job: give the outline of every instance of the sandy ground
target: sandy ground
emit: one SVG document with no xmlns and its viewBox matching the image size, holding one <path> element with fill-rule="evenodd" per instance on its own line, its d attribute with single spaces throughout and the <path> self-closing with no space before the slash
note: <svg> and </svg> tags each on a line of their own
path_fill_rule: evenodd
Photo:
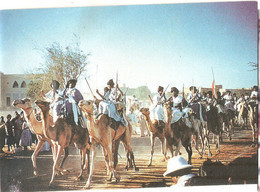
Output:
<svg viewBox="0 0 260 192">
<path fill-rule="evenodd" d="M 71 172 L 66 175 L 56 177 L 54 185 L 55 187 L 50 189 L 48 186 L 51 176 L 53 162 L 51 152 L 40 152 L 40 154 L 37 158 L 37 163 L 39 171 L 39 176 L 35 177 L 33 174 L 31 156 L 33 149 L 15 154 L 10 153 L 0 154 L 1 182 L 1 187 L 2 191 L 47 191 L 82 190 L 87 180 L 87 171 L 85 171 L 83 181 L 75 181 L 80 170 L 80 158 L 77 150 L 72 145 L 69 149 L 69 156 L 63 167 Z M 151 147 L 150 146 L 150 140 L 148 136 L 144 137 L 140 137 L 137 135 L 133 135 L 132 140 L 132 145 L 135 157 L 136 163 L 140 170 L 138 171 L 131 170 L 125 171 L 124 169 L 126 161 L 125 152 L 122 145 L 120 145 L 119 152 L 119 163 L 117 167 L 117 170 L 121 177 L 121 181 L 117 184 L 115 181 L 109 182 L 106 181 L 106 172 L 104 159 L 101 148 L 98 149 L 97 157 L 95 163 L 95 169 L 91 189 L 120 189 L 133 188 L 162 187 L 172 185 L 171 179 L 167 177 L 162 176 L 167 167 L 167 162 L 163 161 L 163 157 L 161 151 L 160 141 L 156 138 L 155 151 L 153 160 L 153 164 L 151 167 L 147 167 L 149 160 Z M 212 161 L 217 159 L 226 164 L 239 157 L 251 157 L 257 154 L 257 147 L 251 147 L 251 130 L 243 130 L 236 128 L 232 139 L 230 142 L 224 135 L 224 139 L 221 145 L 221 152 L 217 153 L 215 150 L 215 145 L 211 144 L 213 156 L 211 157 Z M 194 167 L 192 170 L 193 173 L 197 173 L 200 166 L 208 157 L 207 155 L 200 159 L 193 145 L 193 150 L 192 163 Z M 187 154 L 184 148 L 181 148 L 182 156 L 187 160 Z M 253 179 L 247 182 L 256 184 L 258 179 Z"/>
</svg>

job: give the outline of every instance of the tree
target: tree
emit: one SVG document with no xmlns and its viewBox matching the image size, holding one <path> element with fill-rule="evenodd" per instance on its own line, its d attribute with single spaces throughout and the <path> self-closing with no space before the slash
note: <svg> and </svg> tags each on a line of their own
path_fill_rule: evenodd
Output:
<svg viewBox="0 0 260 192">
<path fill-rule="evenodd" d="M 248 64 L 251 69 L 249 70 L 252 71 L 258 70 L 258 63 L 250 62 Z"/>
<path fill-rule="evenodd" d="M 139 86 L 141 87 L 137 87 L 134 92 L 134 95 L 138 98 L 142 100 L 146 100 L 148 99 L 148 95 L 151 95 L 151 92 L 147 86 Z"/>
<path fill-rule="evenodd" d="M 35 79 L 35 80 L 30 81 L 30 82 L 27 87 L 27 90 L 31 90 L 26 92 L 26 96 L 32 99 L 37 100 L 35 99 L 40 99 L 40 95 L 42 84 L 40 80 Z"/>
<path fill-rule="evenodd" d="M 39 98 L 41 89 L 45 92 L 50 91 L 50 86 L 52 79 L 57 80 L 60 84 L 60 88 L 65 88 L 66 84 L 69 79 L 77 79 L 86 71 L 86 67 L 88 63 L 88 58 L 90 54 L 86 54 L 80 49 L 80 45 L 78 42 L 71 44 L 64 48 L 59 43 L 55 42 L 52 45 L 41 50 L 44 59 L 44 63 L 42 64 L 42 68 L 34 69 L 34 71 L 29 73 L 31 74 L 26 76 L 34 82 L 29 86 L 25 95 L 34 99 Z M 36 89 L 35 85 L 40 87 Z"/>
</svg>

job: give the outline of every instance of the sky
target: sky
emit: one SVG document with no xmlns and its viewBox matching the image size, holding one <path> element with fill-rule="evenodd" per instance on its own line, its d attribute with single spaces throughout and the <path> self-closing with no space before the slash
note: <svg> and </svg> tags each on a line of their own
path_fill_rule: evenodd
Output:
<svg viewBox="0 0 260 192">
<path fill-rule="evenodd" d="M 108 80 L 112 78 L 115 80 L 118 71 L 119 86 L 125 85 L 132 88 L 147 85 L 154 93 L 159 85 L 166 87 L 169 84 L 181 89 L 183 85 L 187 87 L 192 85 L 206 87 L 210 87 L 214 76 L 216 84 L 221 84 L 225 88 L 250 88 L 257 83 L 257 71 L 250 71 L 249 62 L 257 63 L 258 34 L 257 29 L 257 2 L 223 2 L 221 3 L 200 3 L 178 4 L 145 5 L 111 6 L 67 8 L 32 9 L 16 10 L 0 10 L 0 71 L 7 74 L 22 74 L 29 70 L 42 67 L 44 60 L 39 50 L 49 46 L 54 42 L 58 42 L 64 47 L 72 43 L 77 39 L 75 35 L 80 39 L 80 47 L 86 54 L 91 53 L 86 69 L 90 84 L 93 90 L 97 88 L 103 90 Z M 86 83 L 83 78 L 79 80 L 78 88 L 88 92 Z"/>
</svg>

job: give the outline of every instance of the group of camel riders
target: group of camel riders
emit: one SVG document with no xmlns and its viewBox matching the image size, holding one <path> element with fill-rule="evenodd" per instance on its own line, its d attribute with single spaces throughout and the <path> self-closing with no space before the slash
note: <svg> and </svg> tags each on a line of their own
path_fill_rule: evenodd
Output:
<svg viewBox="0 0 260 192">
<path fill-rule="evenodd" d="M 77 81 L 78 80 L 72 79 L 67 82 L 66 89 L 62 90 L 58 81 L 52 80 L 51 86 L 52 88 L 46 95 L 42 90 L 42 97 L 47 101 L 52 103 L 51 107 L 53 114 L 53 121 L 55 122 L 60 117 L 65 117 L 70 124 L 74 124 L 78 125 L 80 124 L 83 128 L 87 128 L 86 118 L 79 109 L 78 106 L 79 101 L 83 99 L 83 97 L 79 90 L 75 88 Z M 103 96 L 98 90 L 96 90 L 97 94 L 103 99 L 98 101 L 98 110 L 96 111 L 97 119 L 100 114 L 104 114 L 110 116 L 110 126 L 115 129 L 119 126 L 120 122 L 126 127 L 128 123 L 124 114 L 123 113 L 119 113 L 116 106 L 116 102 L 122 97 L 123 93 L 118 86 L 114 87 L 114 83 L 111 78 L 107 83 L 107 87 L 105 87 Z M 96 96 L 93 97 L 98 100 Z"/>
<path fill-rule="evenodd" d="M 163 103 L 167 102 L 171 104 L 172 108 L 172 123 L 176 122 L 182 117 L 187 117 L 188 113 L 192 110 L 202 122 L 207 121 L 207 117 L 204 110 L 209 110 L 210 106 L 215 106 L 218 112 L 225 114 L 228 110 L 235 116 L 241 109 L 242 105 L 247 104 L 251 105 L 255 113 L 257 111 L 258 97 L 258 87 L 256 86 L 253 87 L 250 97 L 246 98 L 244 94 L 241 94 L 241 98 L 237 99 L 236 97 L 232 96 L 230 91 L 227 91 L 223 96 L 218 90 L 215 97 L 211 90 L 202 95 L 195 86 L 191 86 L 190 89 L 191 93 L 189 93 L 186 99 L 183 96 L 179 95 L 179 90 L 175 87 L 170 88 L 172 94 L 170 98 L 166 99 L 164 89 L 163 87 L 159 86 L 157 94 L 150 101 L 154 104 L 150 108 L 151 115 L 151 119 L 154 119 L 158 121 L 158 126 L 164 125 L 165 121 L 165 115 L 163 109 Z"/>
<path fill-rule="evenodd" d="M 232 96 L 230 91 L 227 91 L 224 96 L 218 91 L 214 96 L 211 91 L 210 91 L 202 95 L 195 86 L 190 86 L 190 92 L 185 100 L 184 96 L 179 95 L 179 90 L 175 87 L 171 87 L 171 94 L 170 98 L 166 99 L 164 88 L 159 85 L 157 92 L 151 100 L 150 113 L 151 120 L 156 120 L 158 123 L 158 127 L 163 127 L 166 119 L 163 108 L 163 104 L 167 102 L 172 106 L 172 123 L 176 122 L 183 117 L 187 117 L 188 113 L 192 110 L 202 122 L 207 120 L 204 112 L 202 108 L 202 104 L 213 105 L 217 107 L 218 112 L 226 113 L 227 110 L 231 110 L 235 116 L 236 109 L 240 109 L 242 104 L 246 102 L 253 106 L 255 111 L 258 99 L 258 87 L 254 85 L 250 98 L 246 98 L 242 93 L 240 100 Z M 87 128 L 86 123 L 86 119 L 78 107 L 78 102 L 83 99 L 83 97 L 79 90 L 75 88 L 77 81 L 78 80 L 72 79 L 67 82 L 66 88 L 63 91 L 59 86 L 59 82 L 53 79 L 51 85 L 52 89 L 46 95 L 42 90 L 42 97 L 46 100 L 52 103 L 51 106 L 53 113 L 53 118 L 54 122 L 61 116 L 66 117 L 69 123 L 76 124 L 76 125 L 81 124 L 82 128 Z M 124 113 L 118 111 L 117 103 L 122 100 L 123 93 L 117 83 L 116 87 L 112 79 L 107 82 L 107 87 L 104 88 L 104 92 L 103 96 L 97 89 L 96 92 L 101 98 L 99 101 L 95 95 L 94 98 L 98 104 L 98 108 L 96 111 L 96 119 L 101 114 L 108 115 L 111 128 L 116 129 L 121 122 L 124 126 L 128 126 L 128 122 Z"/>
</svg>

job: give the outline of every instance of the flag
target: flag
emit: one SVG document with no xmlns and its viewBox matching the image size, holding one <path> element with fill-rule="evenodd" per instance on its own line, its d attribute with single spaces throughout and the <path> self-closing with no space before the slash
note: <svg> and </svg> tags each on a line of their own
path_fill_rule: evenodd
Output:
<svg viewBox="0 0 260 192">
<path fill-rule="evenodd" d="M 215 99 L 216 97 L 216 93 L 215 84 L 215 80 L 213 80 L 212 85 L 212 94 Z"/>
</svg>

